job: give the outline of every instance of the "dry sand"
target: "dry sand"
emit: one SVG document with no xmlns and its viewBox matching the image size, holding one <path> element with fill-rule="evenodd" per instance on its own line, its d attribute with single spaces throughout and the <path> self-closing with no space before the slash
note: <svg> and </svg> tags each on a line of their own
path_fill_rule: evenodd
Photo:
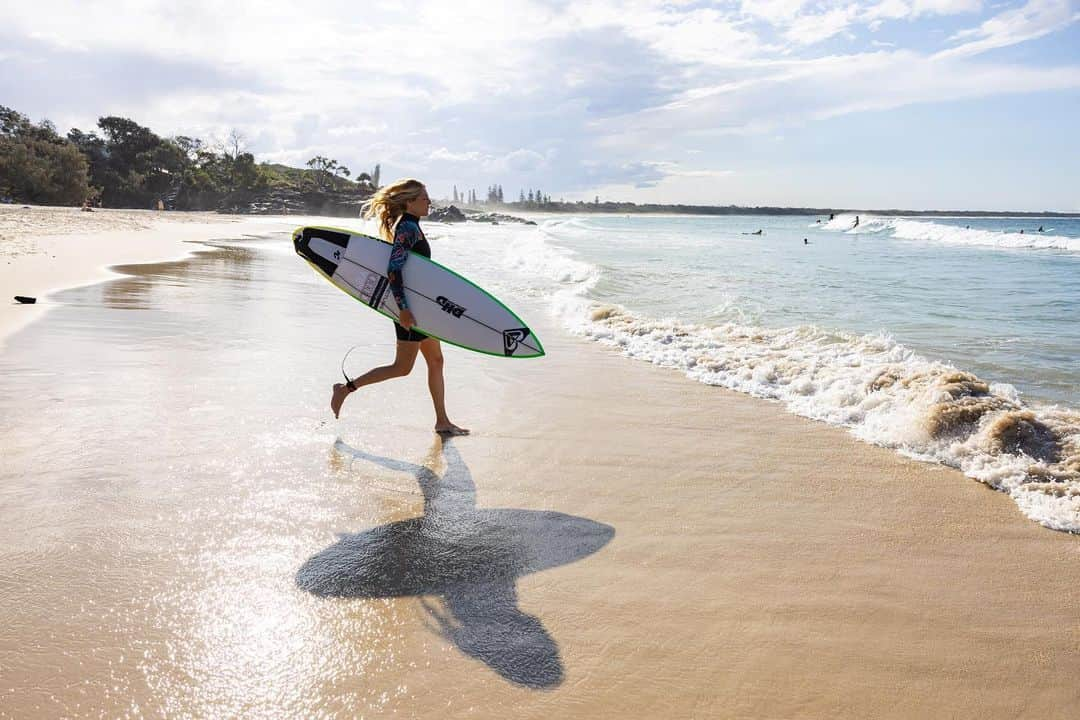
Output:
<svg viewBox="0 0 1080 720">
<path fill-rule="evenodd" d="M 1080 538 L 1044 529 L 1022 517 L 1009 498 L 947 469 L 904 459 L 890 451 L 862 444 L 842 430 L 790 415 L 780 405 L 709 387 L 544 327 L 547 359 L 526 363 L 454 362 L 450 397 L 499 397 L 469 420 L 480 432 L 455 443 L 477 483 L 478 506 L 567 511 L 615 528 L 611 542 L 587 559 L 523 577 L 516 585 L 521 610 L 541 616 L 558 646 L 565 679 L 544 691 L 490 680 L 490 672 L 444 642 L 447 660 L 424 676 L 424 685 L 386 703 L 400 717 L 997 718 L 1071 718 L 1080 714 Z M 61 283 L 54 272 L 45 284 L 33 285 L 55 255 L 73 265 L 64 282 L 93 282 L 103 262 L 131 262 L 153 251 L 134 230 L 120 249 L 98 236 L 76 234 L 40 242 L 36 253 L 9 257 L 3 287 L 18 278 L 29 295 Z M 397 655 L 429 653 L 430 635 L 403 628 Z M 351 714 L 339 702 L 349 688 L 327 687 L 324 710 Z M 417 433 L 416 447 L 394 448 L 394 457 L 421 457 L 428 439 Z M 417 408 L 423 405 L 422 378 L 411 377 Z M 208 239 L 219 229 L 190 225 L 184 229 Z M 388 602 L 419 609 L 423 599 L 403 598 Z M 156 245 L 168 256 L 176 250 L 176 239 Z M 348 404 L 342 434 L 348 440 Z"/>
</svg>

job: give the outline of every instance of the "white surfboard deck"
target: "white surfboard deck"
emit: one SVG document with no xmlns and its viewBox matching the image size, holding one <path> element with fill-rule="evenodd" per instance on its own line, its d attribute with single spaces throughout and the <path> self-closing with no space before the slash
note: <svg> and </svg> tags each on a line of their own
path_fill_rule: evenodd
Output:
<svg viewBox="0 0 1080 720">
<path fill-rule="evenodd" d="M 538 357 L 545 354 L 540 341 L 517 315 L 492 295 L 457 273 L 421 255 L 411 252 L 402 272 L 406 297 L 416 322 L 415 329 L 448 343 L 481 353 L 517 358 Z M 292 234 L 296 252 L 339 289 L 384 315 L 397 320 L 400 312 L 390 288 L 386 272 L 392 245 L 377 238 L 343 229 L 317 226 L 298 227 Z"/>
</svg>

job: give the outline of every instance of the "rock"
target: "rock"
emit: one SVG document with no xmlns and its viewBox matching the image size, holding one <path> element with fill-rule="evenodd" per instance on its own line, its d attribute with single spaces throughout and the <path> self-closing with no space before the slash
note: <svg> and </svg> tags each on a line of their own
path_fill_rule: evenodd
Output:
<svg viewBox="0 0 1080 720">
<path fill-rule="evenodd" d="M 535 222 L 514 216 L 501 213 L 492 212 L 466 211 L 468 220 L 475 222 L 483 222 L 497 225 L 501 222 L 514 223 L 528 225 L 536 225 Z"/>
<path fill-rule="evenodd" d="M 453 205 L 443 208 L 432 208 L 428 216 L 429 221 L 452 223 L 457 222 L 465 222 L 467 218 L 463 212 Z"/>
<path fill-rule="evenodd" d="M 24 304 L 35 304 L 37 299 L 33 297 L 23 296 L 14 296 L 14 300 L 19 303 Z"/>
</svg>

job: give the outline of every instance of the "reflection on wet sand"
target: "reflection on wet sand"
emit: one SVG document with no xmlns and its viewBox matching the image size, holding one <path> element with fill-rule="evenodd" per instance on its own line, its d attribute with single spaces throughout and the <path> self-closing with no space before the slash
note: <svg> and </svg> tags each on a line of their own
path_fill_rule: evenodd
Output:
<svg viewBox="0 0 1080 720">
<path fill-rule="evenodd" d="M 257 257 L 255 249 L 231 246 L 218 246 L 208 242 L 198 243 L 209 248 L 195 253 L 190 257 L 181 260 L 131 265 L 119 265 L 111 268 L 124 276 L 101 286 L 102 302 L 106 307 L 122 309 L 148 309 L 150 305 L 149 295 L 153 288 L 164 283 L 174 285 L 190 285 L 195 279 L 214 282 L 224 279 L 237 286 L 250 282 L 253 278 L 251 266 Z"/>
<path fill-rule="evenodd" d="M 432 620 L 431 627 L 466 654 L 481 661 L 507 680 L 530 688 L 549 688 L 562 683 L 564 672 L 557 645 L 540 620 L 517 607 L 516 579 L 526 574 L 574 562 L 599 550 L 614 536 L 614 529 L 606 524 L 557 512 L 519 509 L 477 509 L 476 490 L 470 472 L 451 440 L 437 439 L 424 466 L 364 453 L 338 440 L 337 450 L 389 469 L 412 473 L 424 494 L 424 516 L 391 523 L 358 533 L 341 535 L 338 542 L 309 559 L 296 574 L 298 587 L 321 597 L 370 598 L 417 596 Z M 441 477 L 433 469 L 441 455 L 446 467 Z"/>
</svg>

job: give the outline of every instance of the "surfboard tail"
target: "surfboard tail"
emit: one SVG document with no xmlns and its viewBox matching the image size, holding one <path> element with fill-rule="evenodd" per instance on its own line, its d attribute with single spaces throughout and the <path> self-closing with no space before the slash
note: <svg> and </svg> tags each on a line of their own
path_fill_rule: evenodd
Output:
<svg viewBox="0 0 1080 720">
<path fill-rule="evenodd" d="M 297 254 L 316 267 L 329 278 L 333 276 L 337 269 L 341 256 L 348 244 L 349 238 L 348 234 L 315 227 L 302 227 L 294 230 L 293 235 L 294 248 Z M 336 258 L 315 252 L 310 245 L 313 238 L 324 240 L 340 248 Z"/>
</svg>

